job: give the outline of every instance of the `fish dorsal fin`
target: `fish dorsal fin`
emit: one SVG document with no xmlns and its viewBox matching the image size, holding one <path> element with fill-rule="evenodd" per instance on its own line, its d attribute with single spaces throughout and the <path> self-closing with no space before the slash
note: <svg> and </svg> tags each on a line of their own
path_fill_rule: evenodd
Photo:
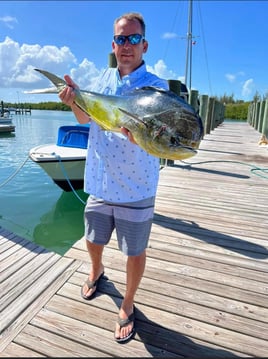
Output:
<svg viewBox="0 0 268 359">
<path fill-rule="evenodd" d="M 146 90 L 155 91 L 162 93 L 166 93 L 170 91 L 159 87 L 153 86 L 143 86 L 145 87 L 137 88 L 133 91 L 145 90 L 146 92 Z"/>
</svg>

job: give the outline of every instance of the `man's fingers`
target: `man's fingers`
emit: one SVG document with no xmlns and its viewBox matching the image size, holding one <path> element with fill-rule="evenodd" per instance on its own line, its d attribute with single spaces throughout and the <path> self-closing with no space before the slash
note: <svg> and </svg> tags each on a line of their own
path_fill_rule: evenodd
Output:
<svg viewBox="0 0 268 359">
<path fill-rule="evenodd" d="M 127 129 L 123 127 L 121 127 L 121 131 L 124 135 L 128 137 L 129 141 L 134 144 L 136 144 L 136 142 L 131 132 Z"/>
</svg>

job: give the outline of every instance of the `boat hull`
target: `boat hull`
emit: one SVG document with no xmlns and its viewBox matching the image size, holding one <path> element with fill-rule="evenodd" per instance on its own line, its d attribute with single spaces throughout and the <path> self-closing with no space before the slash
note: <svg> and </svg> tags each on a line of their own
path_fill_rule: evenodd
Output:
<svg viewBox="0 0 268 359">
<path fill-rule="evenodd" d="M 12 118 L 5 116 L 0 116 L 0 133 L 10 133 L 15 132 L 15 126 L 12 121 Z"/>
<path fill-rule="evenodd" d="M 65 191 L 69 191 L 83 189 L 84 179 L 84 172 L 86 157 L 86 149 L 62 147 L 57 145 L 49 144 L 36 147 L 30 150 L 29 155 L 32 161 L 36 162 L 52 179 L 59 187 Z"/>
<path fill-rule="evenodd" d="M 10 133 L 15 132 L 15 126 L 11 124 L 0 124 L 0 133 Z"/>
</svg>

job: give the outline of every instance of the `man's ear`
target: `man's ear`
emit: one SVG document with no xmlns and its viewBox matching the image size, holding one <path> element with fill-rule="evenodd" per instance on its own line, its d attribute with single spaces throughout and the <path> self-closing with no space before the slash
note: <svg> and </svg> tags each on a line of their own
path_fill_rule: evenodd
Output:
<svg viewBox="0 0 268 359">
<path fill-rule="evenodd" d="M 143 44 L 143 53 L 146 53 L 148 49 L 148 42 L 145 40 Z"/>
</svg>

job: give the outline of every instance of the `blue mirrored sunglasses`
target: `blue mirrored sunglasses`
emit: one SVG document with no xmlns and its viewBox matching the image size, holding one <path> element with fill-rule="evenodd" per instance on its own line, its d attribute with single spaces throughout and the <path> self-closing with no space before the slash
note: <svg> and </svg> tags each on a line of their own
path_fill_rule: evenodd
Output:
<svg viewBox="0 0 268 359">
<path fill-rule="evenodd" d="M 132 34 L 127 36 L 123 35 L 115 35 L 114 37 L 114 41 L 117 45 L 121 46 L 125 44 L 127 39 L 131 45 L 136 45 L 140 43 L 142 39 L 143 41 L 144 39 L 144 37 L 140 34 Z"/>
</svg>

